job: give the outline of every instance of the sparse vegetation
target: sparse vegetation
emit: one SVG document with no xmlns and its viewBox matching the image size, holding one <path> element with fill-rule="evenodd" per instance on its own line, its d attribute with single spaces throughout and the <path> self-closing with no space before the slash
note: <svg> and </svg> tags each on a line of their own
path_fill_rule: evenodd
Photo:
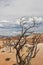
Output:
<svg viewBox="0 0 43 65">
<path fill-rule="evenodd" d="M 10 53 L 12 53 L 12 48 L 11 50 L 12 46 L 14 51 L 15 48 L 16 52 L 16 64 L 12 64 L 15 65 L 31 65 L 31 59 L 34 58 L 35 58 L 35 57 L 37 53 L 36 54 L 37 48 L 37 43 L 39 43 L 39 40 L 40 36 L 35 34 L 34 32 L 36 32 L 32 29 L 34 28 L 34 29 L 38 27 L 38 24 L 37 26 L 33 17 L 33 20 L 31 25 L 29 25 L 24 21 L 27 21 L 27 18 L 26 20 L 24 19 L 22 18 L 24 17 L 20 18 L 20 22 L 21 34 L 20 33 L 19 38 L 16 43 L 12 40 L 11 39 L 11 38 L 6 39 L 6 42 L 3 41 L 3 46 L 10 49 Z M 32 37 L 33 40 L 31 45 L 29 42 L 27 43 L 26 35 L 30 36 L 33 35 L 33 39 Z M 7 58 L 4 60 L 8 61 L 12 58 Z M 24 49 L 26 50 L 24 52 L 23 48 Z M 13 41 L 14 44 L 12 44 Z M 23 51 L 23 54 L 22 52 Z"/>
</svg>

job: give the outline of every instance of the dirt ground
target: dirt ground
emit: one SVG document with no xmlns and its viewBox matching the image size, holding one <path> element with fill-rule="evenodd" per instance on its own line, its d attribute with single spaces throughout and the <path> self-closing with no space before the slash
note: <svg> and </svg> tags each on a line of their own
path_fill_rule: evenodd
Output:
<svg viewBox="0 0 43 65">
<path fill-rule="evenodd" d="M 33 59 L 32 60 L 31 64 L 34 65 L 43 65 L 43 44 L 38 44 L 38 48 L 39 50 L 35 58 Z"/>
<path fill-rule="evenodd" d="M 0 51 L 0 65 L 11 65 L 15 64 L 16 61 L 15 52 L 11 53 L 7 52 L 1 52 L 1 49 Z M 36 56 L 36 57 L 31 60 L 31 65 L 43 65 L 43 44 L 38 44 L 38 48 L 39 50 Z M 6 61 L 6 58 L 10 58 L 9 61 Z"/>
</svg>

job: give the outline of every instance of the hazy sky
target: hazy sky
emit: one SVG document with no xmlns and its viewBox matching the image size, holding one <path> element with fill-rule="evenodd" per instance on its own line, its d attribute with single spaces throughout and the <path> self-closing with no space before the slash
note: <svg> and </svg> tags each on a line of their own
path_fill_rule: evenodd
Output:
<svg viewBox="0 0 43 65">
<path fill-rule="evenodd" d="M 11 36 L 14 31 L 14 30 L 18 31 L 15 29 L 10 28 L 14 26 L 15 27 L 16 22 L 15 22 L 18 17 L 23 16 L 39 16 L 37 17 L 41 16 L 39 17 L 43 18 L 43 0 L 0 0 L 0 34 L 1 36 L 4 32 L 4 35 L 8 34 L 7 35 L 11 34 Z M 39 31 L 42 32 L 43 28 L 42 26 L 43 26 L 43 25 L 40 27 Z M 12 33 L 12 31 L 13 31 L 13 32 Z M 15 31 L 15 33 L 16 33 L 16 32 Z"/>
<path fill-rule="evenodd" d="M 43 16 L 43 0 L 0 0 L 0 16 L 11 16 L 9 15 L 14 16 L 25 16 L 23 15 L 27 16 L 25 15 L 31 16 L 29 15 L 33 16 L 34 15 L 39 16 Z"/>
</svg>

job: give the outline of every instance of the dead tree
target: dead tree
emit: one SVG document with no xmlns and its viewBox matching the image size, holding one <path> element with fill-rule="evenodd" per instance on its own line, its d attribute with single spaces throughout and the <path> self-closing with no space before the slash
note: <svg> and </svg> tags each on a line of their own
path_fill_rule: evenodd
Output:
<svg viewBox="0 0 43 65">
<path fill-rule="evenodd" d="M 13 45 L 15 46 L 14 47 L 16 50 L 16 62 L 17 60 L 16 65 L 30 65 L 30 61 L 32 58 L 32 54 L 35 58 L 37 46 L 38 41 L 37 43 L 38 37 L 37 40 L 35 35 L 33 38 L 33 43 L 32 47 L 29 47 L 25 45 L 27 44 L 26 37 L 27 32 L 29 37 L 31 35 L 33 34 L 33 31 L 29 31 L 29 30 L 34 28 L 35 27 L 36 28 L 38 26 L 35 25 L 35 21 L 33 17 L 33 25 L 29 26 L 29 24 L 26 28 L 25 25 L 27 23 L 23 22 L 26 21 L 22 18 L 20 18 L 20 24 L 22 31 L 21 29 L 21 34 L 19 39 L 17 43 Z M 24 54 L 22 55 L 21 57 L 20 52 L 24 47 L 25 46 L 29 49 L 25 52 L 28 52 L 27 57 L 26 55 L 24 59 L 22 59 L 22 58 Z M 23 37 L 23 41 L 22 39 Z M 34 51 L 34 55 L 33 54 Z M 23 19 L 23 20 L 22 21 L 22 19 Z M 35 41 L 34 42 L 34 40 L 35 40 Z M 29 46 L 29 43 L 28 44 Z M 34 49 L 35 49 L 36 50 L 34 50 Z"/>
<path fill-rule="evenodd" d="M 11 38 L 8 38 L 7 45 L 9 47 L 10 51 L 9 50 L 10 54 L 12 52 L 11 49 Z"/>
<path fill-rule="evenodd" d="M 37 53 L 37 46 L 39 42 L 40 44 L 40 35 L 34 33 L 34 35 L 32 39 L 34 40 L 32 42 L 34 45 L 33 57 L 32 55 L 33 59 L 36 55 Z"/>
<path fill-rule="evenodd" d="M 3 47 L 6 47 L 7 51 L 6 49 L 7 52 L 9 49 L 10 54 L 12 52 L 11 48 L 12 48 L 11 42 L 11 38 L 7 38 L 3 39 Z"/>
<path fill-rule="evenodd" d="M 3 48 L 9 49 L 8 48 L 8 43 L 7 38 L 3 38 L 2 40 L 3 44 Z M 4 49 L 4 51 L 5 51 L 5 50 Z M 6 49 L 6 51 L 7 51 L 7 50 Z"/>
</svg>

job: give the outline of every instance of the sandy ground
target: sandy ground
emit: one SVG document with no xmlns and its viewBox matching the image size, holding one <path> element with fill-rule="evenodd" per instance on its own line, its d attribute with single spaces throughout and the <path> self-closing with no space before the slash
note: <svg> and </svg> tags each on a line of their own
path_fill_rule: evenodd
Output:
<svg viewBox="0 0 43 65">
<path fill-rule="evenodd" d="M 43 44 L 38 44 L 38 48 L 39 50 L 35 58 L 33 59 L 32 60 L 31 64 L 34 65 L 43 65 Z"/>
<path fill-rule="evenodd" d="M 0 65 L 12 65 L 16 62 L 15 59 L 16 61 L 15 53 L 11 53 L 7 52 L 8 53 L 0 53 Z M 7 58 L 11 58 L 10 59 L 9 61 L 4 60 Z"/>
<path fill-rule="evenodd" d="M 16 61 L 15 52 L 11 53 L 7 52 L 1 52 L 1 49 L 0 51 L 0 65 L 12 65 L 16 62 L 15 59 Z M 38 48 L 39 50 L 36 56 L 36 57 L 31 60 L 31 65 L 43 65 L 43 44 L 38 44 Z M 4 60 L 7 58 L 11 58 L 10 59 L 9 61 Z"/>
</svg>

